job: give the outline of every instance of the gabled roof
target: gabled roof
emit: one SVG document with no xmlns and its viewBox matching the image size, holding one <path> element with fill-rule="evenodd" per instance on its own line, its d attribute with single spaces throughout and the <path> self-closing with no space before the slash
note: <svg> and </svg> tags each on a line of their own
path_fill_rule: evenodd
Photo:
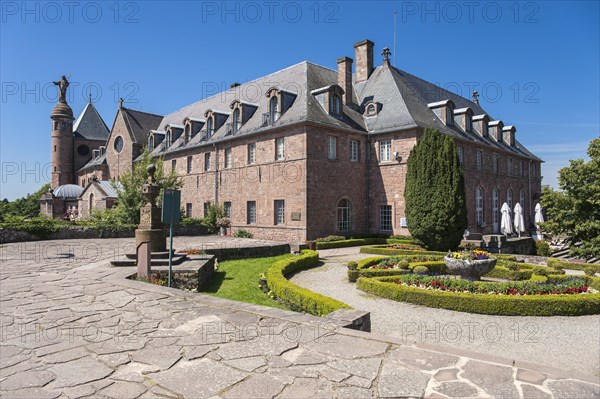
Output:
<svg viewBox="0 0 600 399">
<path fill-rule="evenodd" d="M 91 186 L 98 188 L 105 198 L 118 198 L 118 193 L 122 188 L 120 182 L 116 182 L 114 183 L 110 181 L 104 180 L 92 180 L 81 192 L 79 195 L 79 198 L 82 198 Z"/>
<path fill-rule="evenodd" d="M 96 167 L 101 165 L 106 164 L 106 153 L 104 153 L 104 154 L 97 157 L 98 158 L 93 158 L 87 163 L 78 170 L 81 171 L 92 167 Z"/>
<path fill-rule="evenodd" d="M 134 141 L 139 144 L 146 144 L 148 132 L 157 128 L 163 118 L 163 116 L 126 108 L 123 107 L 122 109 L 125 121 Z"/>
<path fill-rule="evenodd" d="M 91 140 L 106 140 L 109 135 L 109 129 L 93 104 L 94 103 L 88 102 L 86 106 L 75 122 L 73 128 L 73 133 L 75 138 Z"/>
</svg>

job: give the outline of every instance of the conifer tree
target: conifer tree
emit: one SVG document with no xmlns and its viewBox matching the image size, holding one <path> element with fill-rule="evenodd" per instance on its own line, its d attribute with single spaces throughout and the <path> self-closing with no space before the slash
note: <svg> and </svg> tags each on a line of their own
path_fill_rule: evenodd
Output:
<svg viewBox="0 0 600 399">
<path fill-rule="evenodd" d="M 455 249 L 460 244 L 464 231 L 468 227 L 466 200 L 463 171 L 459 162 L 457 148 L 452 138 L 432 129 L 426 129 L 411 152 L 407 164 L 407 171 L 405 192 L 406 214 L 408 229 L 415 240 L 430 250 L 445 251 Z"/>
</svg>

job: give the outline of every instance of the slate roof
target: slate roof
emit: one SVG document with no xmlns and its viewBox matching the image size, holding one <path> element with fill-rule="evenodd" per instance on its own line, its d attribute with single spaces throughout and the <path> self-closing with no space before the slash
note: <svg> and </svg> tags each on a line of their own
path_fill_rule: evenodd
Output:
<svg viewBox="0 0 600 399">
<path fill-rule="evenodd" d="M 136 143 L 145 145 L 147 142 L 147 136 L 150 130 L 155 130 L 163 119 L 163 116 L 126 108 L 122 108 L 126 123 Z"/>
<path fill-rule="evenodd" d="M 103 154 L 94 159 L 93 157 L 88 163 L 87 163 L 79 169 L 79 171 L 104 164 L 106 164 L 106 153 Z"/>
<path fill-rule="evenodd" d="M 82 198 L 84 195 L 92 185 L 96 186 L 103 193 L 105 198 L 118 198 L 118 193 L 122 187 L 119 181 L 113 184 L 113 182 L 105 180 L 92 180 L 86 187 L 85 189 L 81 188 L 81 192 L 78 197 Z"/>
<path fill-rule="evenodd" d="M 84 189 L 80 186 L 75 184 L 64 184 L 66 185 L 61 185 L 57 187 L 53 190 L 53 196 L 60 198 L 78 198 Z"/>
<path fill-rule="evenodd" d="M 91 140 L 107 140 L 109 133 L 109 129 L 98 112 L 93 103 L 89 102 L 88 103 L 73 125 L 73 134 L 75 138 Z"/>
<path fill-rule="evenodd" d="M 360 132 L 366 134 L 377 134 L 416 128 L 434 128 L 453 137 L 539 160 L 518 141 L 512 146 L 497 142 L 491 138 L 484 138 L 473 132 L 465 132 L 458 126 L 446 126 L 428 106 L 428 104 L 452 99 L 457 109 L 469 107 L 475 116 L 486 113 L 480 105 L 399 69 L 386 65 L 376 67 L 367 81 L 353 84 L 353 101 L 361 107 L 369 101 L 375 101 L 381 104 L 380 112 L 374 116 L 366 117 L 360 112 L 343 104 L 341 117 L 329 115 L 311 92 L 337 84 L 337 71 L 305 61 L 233 88 L 180 109 L 165 116 L 155 130 L 164 131 L 166 125 L 181 125 L 185 118 L 202 119 L 207 110 L 228 110 L 232 100 L 238 100 L 258 105 L 256 112 L 235 134 L 226 134 L 226 125 L 229 119 L 207 139 L 202 139 L 202 133 L 198 134 L 187 143 L 183 134 L 167 149 L 165 140 L 153 150 L 152 155 L 174 152 L 184 149 L 199 147 L 241 136 L 259 133 L 266 130 L 302 122 L 308 122 Z M 268 112 L 268 98 L 264 95 L 273 86 L 296 95 L 294 102 L 272 126 L 263 127 L 263 114 Z M 145 141 L 150 128 L 143 132 Z"/>
</svg>

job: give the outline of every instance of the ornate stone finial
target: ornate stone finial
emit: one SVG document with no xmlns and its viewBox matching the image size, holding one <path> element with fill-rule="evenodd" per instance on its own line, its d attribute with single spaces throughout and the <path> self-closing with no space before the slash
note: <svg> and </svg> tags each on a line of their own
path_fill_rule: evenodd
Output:
<svg viewBox="0 0 600 399">
<path fill-rule="evenodd" d="M 391 52 L 389 48 L 385 47 L 382 52 L 384 62 L 389 62 L 389 59 L 391 55 Z"/>
<path fill-rule="evenodd" d="M 54 85 L 58 86 L 59 94 L 59 102 L 66 104 L 67 104 L 66 97 L 66 92 L 69 85 L 69 83 L 67 79 L 63 74 L 61 78 L 59 81 L 53 81 Z"/>
<path fill-rule="evenodd" d="M 148 177 L 148 182 L 151 183 L 155 183 L 156 181 L 154 175 L 156 171 L 156 166 L 155 164 L 152 164 L 148 165 L 147 169 L 146 169 L 149 176 Z"/>
<path fill-rule="evenodd" d="M 154 164 L 150 164 L 146 169 L 148 173 L 148 178 L 147 182 L 143 186 L 142 190 L 145 197 L 147 201 L 147 205 L 153 208 L 156 207 L 156 199 L 159 194 L 160 189 L 155 179 L 156 166 Z"/>
<path fill-rule="evenodd" d="M 473 102 L 479 105 L 479 95 L 478 91 L 473 91 L 472 98 L 473 98 Z"/>
<path fill-rule="evenodd" d="M 119 107 L 122 108 L 123 108 L 123 102 L 124 102 L 123 98 L 119 98 L 119 105 L 120 103 Z"/>
</svg>

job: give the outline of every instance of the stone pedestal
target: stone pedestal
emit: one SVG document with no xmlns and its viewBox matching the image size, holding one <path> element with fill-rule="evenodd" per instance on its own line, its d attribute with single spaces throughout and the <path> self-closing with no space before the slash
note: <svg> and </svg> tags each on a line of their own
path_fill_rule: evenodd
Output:
<svg viewBox="0 0 600 399">
<path fill-rule="evenodd" d="M 164 227 L 161 221 L 161 208 L 148 204 L 140 210 L 140 223 L 135 232 L 136 246 L 137 246 L 144 242 L 151 242 L 151 252 L 166 252 L 166 237 Z"/>
</svg>

